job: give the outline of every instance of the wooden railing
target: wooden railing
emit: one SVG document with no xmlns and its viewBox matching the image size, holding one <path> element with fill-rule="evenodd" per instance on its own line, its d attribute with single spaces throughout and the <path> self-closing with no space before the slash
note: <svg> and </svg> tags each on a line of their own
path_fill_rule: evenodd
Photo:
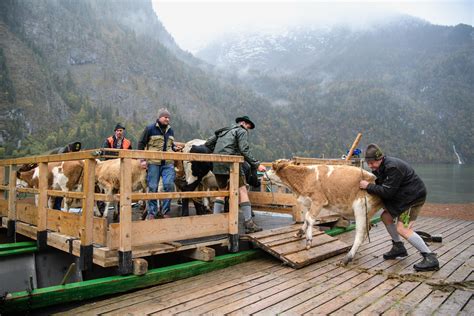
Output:
<svg viewBox="0 0 474 316">
<path fill-rule="evenodd" d="M 20 233 L 37 240 L 38 247 L 41 251 L 48 245 L 70 252 L 80 257 L 80 268 L 84 270 L 90 268 L 93 262 L 106 266 L 106 254 L 99 249 L 93 249 L 92 243 L 102 245 L 106 250 L 118 250 L 118 265 L 122 274 L 130 273 L 133 248 L 159 243 L 224 234 L 229 234 L 230 249 L 237 252 L 238 246 L 238 181 L 239 165 L 244 159 L 240 156 L 234 156 L 207 154 L 197 154 L 125 150 L 101 149 L 62 154 L 37 156 L 0 160 L 0 191 L 4 191 L 2 200 L 0 196 L 0 214 L 3 226 L 8 227 L 8 234 Z M 231 164 L 229 191 L 211 192 L 203 191 L 189 192 L 132 193 L 131 159 L 177 160 L 222 162 Z M 168 199 L 202 197 L 212 197 L 215 196 L 229 196 L 229 213 L 217 214 L 132 222 L 132 200 Z M 83 192 L 65 192 L 48 189 L 48 163 L 74 160 L 84 160 Z M 96 157 L 119 158 L 121 163 L 120 192 L 112 197 L 102 194 L 94 193 Z M 106 219 L 94 217 L 93 212 L 95 201 L 102 200 L 110 201 L 116 199 L 120 200 L 120 212 L 119 223 L 107 225 Z M 16 188 L 17 179 L 16 174 L 17 166 L 30 163 L 37 163 L 39 167 L 39 188 Z M 82 211 L 80 215 L 53 210 L 47 207 L 48 196 L 59 196 L 73 198 L 82 200 Z M 38 194 L 38 206 L 19 201 L 16 196 L 20 192 Z M 69 245 L 64 242 L 65 236 L 70 236 Z M 8 168 L 9 173 L 7 184 L 5 175 Z"/>
</svg>

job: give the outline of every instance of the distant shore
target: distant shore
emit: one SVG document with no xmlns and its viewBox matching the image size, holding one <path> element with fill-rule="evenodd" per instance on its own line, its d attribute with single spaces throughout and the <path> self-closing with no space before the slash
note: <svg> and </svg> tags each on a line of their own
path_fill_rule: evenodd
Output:
<svg viewBox="0 0 474 316">
<path fill-rule="evenodd" d="M 423 207 L 420 215 L 424 216 L 441 217 L 460 219 L 474 221 L 474 203 L 454 204 L 450 204 L 426 203 Z"/>
</svg>

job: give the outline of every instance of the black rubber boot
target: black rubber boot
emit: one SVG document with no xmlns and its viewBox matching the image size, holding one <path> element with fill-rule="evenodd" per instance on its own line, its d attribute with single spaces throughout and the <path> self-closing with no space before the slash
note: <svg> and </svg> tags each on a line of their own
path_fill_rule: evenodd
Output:
<svg viewBox="0 0 474 316">
<path fill-rule="evenodd" d="M 435 271 L 439 270 L 439 262 L 435 253 L 421 253 L 423 257 L 423 260 L 413 266 L 416 271 Z"/>
<path fill-rule="evenodd" d="M 392 239 L 392 245 L 393 243 L 392 249 L 388 252 L 383 254 L 383 257 L 385 260 L 394 259 L 398 257 L 405 257 L 408 255 L 405 247 L 404 246 L 403 242 L 394 242 Z"/>
</svg>

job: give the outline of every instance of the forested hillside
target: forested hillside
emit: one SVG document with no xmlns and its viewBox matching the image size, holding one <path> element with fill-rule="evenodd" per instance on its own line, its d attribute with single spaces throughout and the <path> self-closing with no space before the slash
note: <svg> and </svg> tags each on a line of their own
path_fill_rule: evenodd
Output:
<svg viewBox="0 0 474 316">
<path fill-rule="evenodd" d="M 155 122 L 157 110 L 165 105 L 172 113 L 172 124 L 178 139 L 182 141 L 210 136 L 214 130 L 231 123 L 236 116 L 249 115 L 257 121 L 259 131 L 252 136 L 260 145 L 258 151 L 261 157 L 272 156 L 263 139 L 268 139 L 271 132 L 270 107 L 269 103 L 247 90 L 226 82 L 207 74 L 200 69 L 202 62 L 180 50 L 158 20 L 149 0 L 129 1 L 60 0 L 20 1 L 7 0 L 0 3 L 0 62 L 2 99 L 1 103 L 0 128 L 2 156 L 15 156 L 38 153 L 74 141 L 82 141 L 85 148 L 95 148 L 101 145 L 106 137 L 112 133 L 117 121 L 126 124 L 128 135 L 135 142 L 145 125 Z"/>
</svg>

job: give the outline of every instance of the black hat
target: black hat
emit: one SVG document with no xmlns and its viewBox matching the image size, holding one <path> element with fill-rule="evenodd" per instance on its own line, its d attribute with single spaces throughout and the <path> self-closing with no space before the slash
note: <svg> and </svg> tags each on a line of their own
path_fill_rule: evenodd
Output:
<svg viewBox="0 0 474 316">
<path fill-rule="evenodd" d="M 235 122 L 238 123 L 244 121 L 249 124 L 251 125 L 250 129 L 254 129 L 255 128 L 255 124 L 250 120 L 248 116 L 244 116 L 236 118 Z"/>
<path fill-rule="evenodd" d="M 125 130 L 125 128 L 122 124 L 121 126 L 121 123 L 117 123 L 117 125 L 115 127 L 114 131 L 118 130 L 116 129 L 121 129 Z"/>
<path fill-rule="evenodd" d="M 385 156 L 384 155 L 380 147 L 376 144 L 373 143 L 368 145 L 365 154 L 365 160 L 368 161 L 379 160 L 383 158 Z"/>
</svg>

